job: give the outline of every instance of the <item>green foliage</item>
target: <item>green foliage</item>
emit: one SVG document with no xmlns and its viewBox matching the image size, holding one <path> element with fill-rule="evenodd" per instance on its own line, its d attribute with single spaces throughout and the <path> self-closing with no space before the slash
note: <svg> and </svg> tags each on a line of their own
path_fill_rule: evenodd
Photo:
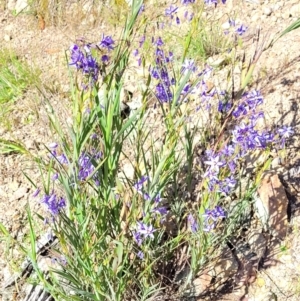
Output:
<svg viewBox="0 0 300 301">
<path fill-rule="evenodd" d="M 22 95 L 28 88 L 39 83 L 39 77 L 40 71 L 32 69 L 28 64 L 20 59 L 13 51 L 6 49 L 2 49 L 0 52 L 0 105 L 8 102 L 13 101 L 18 97 Z"/>
</svg>

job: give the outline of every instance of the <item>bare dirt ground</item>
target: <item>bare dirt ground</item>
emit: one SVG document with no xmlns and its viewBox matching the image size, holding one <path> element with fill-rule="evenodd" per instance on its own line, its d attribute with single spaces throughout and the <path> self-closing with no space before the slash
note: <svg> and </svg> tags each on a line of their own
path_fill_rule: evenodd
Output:
<svg viewBox="0 0 300 301">
<path fill-rule="evenodd" d="M 205 300 L 242 300 L 247 301 L 274 300 L 300 300 L 300 239 L 299 235 L 300 227 L 300 158 L 299 147 L 300 117 L 299 108 L 300 86 L 300 57 L 299 52 L 300 30 L 296 30 L 279 40 L 273 48 L 262 54 L 255 73 L 252 86 L 260 90 L 265 98 L 266 123 L 276 127 L 284 125 L 293 126 L 295 134 L 287 149 L 285 158 L 272 163 L 273 172 L 277 173 L 286 190 L 289 202 L 289 222 L 286 238 L 275 241 L 264 256 L 265 262 L 258 271 L 252 283 L 246 283 L 242 289 L 231 288 L 234 292 L 222 296 L 210 296 Z M 78 24 L 66 23 L 55 27 L 46 23 L 43 31 L 37 18 L 29 14 L 21 14 L 15 18 L 5 4 L 2 10 L 0 7 L 0 46 L 13 49 L 31 64 L 39 67 L 42 71 L 42 86 L 51 87 L 51 93 L 47 92 L 54 106 L 58 108 L 61 115 L 68 117 L 68 104 L 67 93 L 69 89 L 65 56 L 65 52 L 75 39 L 83 36 L 92 41 L 98 40 L 107 29 L 100 21 L 89 18 L 81 20 Z M 39 177 L 36 169 L 26 156 L 18 154 L 0 155 L 0 220 L 13 234 L 16 239 L 22 240 L 28 229 L 26 222 L 25 206 L 29 202 L 33 210 L 39 210 L 40 206 L 32 197 L 33 188 L 21 172 L 25 171 L 36 182 Z M 54 140 L 42 102 L 41 95 L 33 91 L 28 92 L 15 102 L 9 117 L 10 127 L 0 125 L 0 138 L 20 140 L 28 149 L 38 154 L 44 154 L 46 145 Z M 226 6 L 222 7 L 223 13 L 236 11 L 237 16 L 249 29 L 249 33 L 254 33 L 257 27 L 261 26 L 264 38 L 269 39 L 300 17 L 300 5 L 297 0 L 272 1 L 244 1 L 227 1 Z M 3 242 L 0 246 L 0 284 L 8 277 L 11 268 L 6 261 L 17 262 L 20 255 L 15 251 L 11 254 L 7 254 L 7 247 Z M 5 297 L 3 293 L 2 300 L 19 300 L 10 295 Z M 249 53 L 254 50 L 250 41 Z"/>
</svg>

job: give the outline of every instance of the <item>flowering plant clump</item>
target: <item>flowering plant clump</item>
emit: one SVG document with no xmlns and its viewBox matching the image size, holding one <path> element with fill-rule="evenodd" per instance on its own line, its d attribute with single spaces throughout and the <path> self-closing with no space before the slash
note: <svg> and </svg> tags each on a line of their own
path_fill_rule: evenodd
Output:
<svg viewBox="0 0 300 301">
<path fill-rule="evenodd" d="M 46 276 L 40 271 L 34 255 L 30 256 L 40 281 L 57 300 L 144 300 L 157 297 L 160 291 L 165 294 L 171 292 L 179 300 L 195 277 L 208 263 L 212 262 L 217 250 L 222 251 L 241 224 L 235 218 L 235 214 L 242 216 L 242 210 L 249 206 L 261 174 L 269 164 L 258 165 L 251 176 L 254 180 L 246 191 L 242 191 L 237 197 L 237 189 L 241 181 L 242 169 L 248 155 L 257 150 L 267 153 L 284 147 L 293 134 L 293 129 L 286 125 L 274 131 L 264 127 L 263 97 L 259 91 L 248 87 L 253 68 L 249 66 L 246 76 L 241 76 L 240 93 L 235 93 L 234 88 L 220 88 L 212 83 L 219 70 L 207 64 L 204 58 L 191 50 L 195 24 L 200 25 L 203 9 L 219 9 L 219 1 L 202 1 L 203 6 L 195 5 L 196 1 L 183 0 L 178 6 L 163 7 L 159 15 L 170 27 L 159 26 L 156 33 L 151 32 L 147 23 L 147 6 L 140 0 L 133 3 L 120 39 L 115 40 L 112 35 L 102 35 L 101 40 L 94 44 L 81 41 L 70 48 L 70 65 L 84 84 L 72 86 L 72 110 L 73 122 L 67 127 L 61 125 L 52 107 L 49 114 L 50 122 L 56 132 L 56 140 L 47 147 L 48 157 L 39 159 L 43 189 L 38 187 L 32 196 L 37 197 L 42 192 L 41 202 L 46 210 L 45 223 L 59 242 L 53 261 L 56 265 L 52 273 Z M 140 92 L 141 106 L 128 117 L 124 117 L 121 112 L 127 70 L 132 68 L 132 57 L 136 68 L 149 76 L 143 78 L 145 87 Z M 188 28 L 182 44 L 178 43 L 178 49 L 169 44 L 173 37 L 167 32 L 174 27 L 179 28 L 185 21 Z M 234 19 L 230 19 L 230 29 L 234 36 L 222 34 L 224 39 L 233 39 L 232 54 L 239 46 L 236 39 L 248 29 L 243 25 L 236 26 Z M 234 54 L 230 70 L 238 63 Z M 31 226 L 31 243 L 35 241 L 34 230 Z M 183 19 L 178 19 L 183 6 L 185 11 Z M 178 277 L 184 269 L 185 276 Z"/>
</svg>

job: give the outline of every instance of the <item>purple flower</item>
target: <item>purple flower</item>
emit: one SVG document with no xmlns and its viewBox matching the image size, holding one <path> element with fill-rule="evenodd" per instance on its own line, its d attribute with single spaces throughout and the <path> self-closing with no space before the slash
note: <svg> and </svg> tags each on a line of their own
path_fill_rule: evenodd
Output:
<svg viewBox="0 0 300 301">
<path fill-rule="evenodd" d="M 189 17 L 188 16 L 188 21 L 192 21 L 194 16 L 194 13 L 191 13 Z"/>
<path fill-rule="evenodd" d="M 234 146 L 230 144 L 229 145 L 227 144 L 222 150 L 222 154 L 227 157 L 231 157 L 234 154 L 235 150 Z"/>
<path fill-rule="evenodd" d="M 137 61 L 139 68 L 141 66 L 142 62 L 142 58 L 140 56 L 139 59 Z"/>
<path fill-rule="evenodd" d="M 263 97 L 260 92 L 261 91 L 254 90 L 248 93 L 244 94 L 245 100 L 248 105 L 250 109 L 255 109 L 255 108 L 263 103 Z"/>
<path fill-rule="evenodd" d="M 53 181 L 57 180 L 59 176 L 58 173 L 54 173 L 52 176 L 51 180 L 52 178 L 52 182 Z"/>
<path fill-rule="evenodd" d="M 113 46 L 115 42 L 114 41 L 111 36 L 104 36 L 104 33 L 102 36 L 102 39 L 99 44 L 100 47 L 107 48 L 109 50 L 113 50 L 114 48 Z"/>
<path fill-rule="evenodd" d="M 160 203 L 161 201 L 161 197 L 159 192 L 154 199 L 155 204 L 156 203 Z"/>
<path fill-rule="evenodd" d="M 52 215 L 58 215 L 59 211 L 66 206 L 66 203 L 64 198 L 60 197 L 60 198 L 56 196 L 57 195 L 53 193 L 50 195 L 45 195 L 41 200 L 41 201 L 47 208 Z"/>
<path fill-rule="evenodd" d="M 92 149 L 90 154 L 84 152 L 79 156 L 78 163 L 79 170 L 78 174 L 78 178 L 80 181 L 84 181 L 88 178 L 94 173 L 95 169 L 94 163 L 98 163 L 94 161 L 101 159 L 103 155 L 101 151 L 99 153 L 96 149 Z M 99 186 L 100 182 L 98 178 L 97 173 L 95 173 L 92 178 L 97 186 Z"/>
<path fill-rule="evenodd" d="M 144 253 L 141 251 L 140 250 L 137 254 L 137 255 L 140 259 L 144 259 Z"/>
<path fill-rule="evenodd" d="M 157 46 L 162 46 L 164 44 L 160 36 L 155 43 Z"/>
<path fill-rule="evenodd" d="M 214 4 L 216 6 L 218 2 L 217 0 L 204 0 L 204 3 L 208 5 L 210 5 Z"/>
<path fill-rule="evenodd" d="M 246 26 L 242 25 L 240 25 L 236 30 L 235 32 L 239 35 L 240 35 L 240 36 L 244 34 L 248 28 Z"/>
<path fill-rule="evenodd" d="M 244 104 L 239 105 L 235 110 L 234 109 L 233 116 L 236 118 L 241 117 L 239 116 L 243 115 L 245 116 L 247 113 L 248 112 L 247 109 Z"/>
<path fill-rule="evenodd" d="M 98 63 L 97 63 L 95 58 L 92 57 L 90 50 L 90 46 L 88 45 L 84 46 L 84 53 L 77 45 L 73 45 L 70 49 L 71 53 L 71 61 L 69 64 L 74 66 L 78 69 L 76 70 L 81 70 L 85 75 L 90 76 L 91 76 L 91 80 L 90 83 L 92 84 L 97 81 L 99 72 L 99 68 Z"/>
<path fill-rule="evenodd" d="M 229 169 L 231 173 L 234 173 L 236 169 L 237 166 L 235 162 L 234 161 L 230 161 L 226 164 L 228 164 Z"/>
<path fill-rule="evenodd" d="M 231 19 L 229 19 L 228 22 L 231 27 L 235 27 L 235 20 Z"/>
<path fill-rule="evenodd" d="M 214 212 L 214 210 L 205 209 L 205 213 L 203 215 L 207 220 L 210 219 L 214 220 L 215 222 L 216 218 Z"/>
<path fill-rule="evenodd" d="M 204 161 L 205 164 L 210 165 L 210 169 L 215 170 L 217 172 L 219 172 L 219 167 L 221 167 L 225 165 L 225 163 L 221 161 L 220 160 L 220 156 L 218 155 L 211 155 L 208 161 Z"/>
<path fill-rule="evenodd" d="M 62 164 L 68 164 L 69 163 L 67 158 L 65 154 L 61 154 L 61 155 L 56 157 L 58 161 Z"/>
<path fill-rule="evenodd" d="M 195 63 L 193 59 L 185 59 L 184 63 L 183 61 L 181 72 L 190 71 L 195 72 L 197 69 L 195 65 Z"/>
<path fill-rule="evenodd" d="M 104 55 L 101 57 L 101 61 L 105 63 L 107 63 L 109 60 L 109 56 L 108 55 Z"/>
<path fill-rule="evenodd" d="M 285 139 L 290 137 L 290 136 L 294 134 L 294 130 L 290 127 L 286 126 L 281 127 L 283 128 L 278 129 L 278 134 L 279 132 L 280 137 Z"/>
<path fill-rule="evenodd" d="M 205 69 L 202 70 L 198 75 L 199 77 L 203 77 L 203 80 L 207 80 L 212 72 L 213 68 L 211 66 L 207 65 L 206 64 Z"/>
<path fill-rule="evenodd" d="M 155 213 L 156 213 L 160 215 L 166 215 L 168 212 L 166 208 L 164 207 L 158 207 L 160 208 L 156 208 L 151 211 Z"/>
<path fill-rule="evenodd" d="M 150 74 L 153 78 L 157 79 L 161 78 L 160 77 L 159 71 L 157 67 L 153 67 L 155 68 L 150 68 Z"/>
<path fill-rule="evenodd" d="M 173 14 L 176 13 L 177 9 L 178 11 L 178 7 L 171 5 L 170 6 L 170 7 L 165 10 L 165 14 L 166 16 L 170 16 L 171 18 L 172 20 L 173 18 Z"/>
<path fill-rule="evenodd" d="M 185 5 L 190 4 L 195 2 L 195 0 L 182 0 L 181 3 Z"/>
<path fill-rule="evenodd" d="M 225 212 L 224 211 L 220 206 L 216 206 L 214 210 L 214 214 L 216 218 L 225 218 L 226 216 Z"/>
<path fill-rule="evenodd" d="M 190 93 L 190 86 L 191 88 L 190 84 L 186 84 L 182 91 L 182 94 L 188 94 L 189 91 Z"/>
<path fill-rule="evenodd" d="M 40 190 L 38 187 L 33 194 L 32 197 L 37 197 L 39 195 L 40 191 Z"/>
<path fill-rule="evenodd" d="M 49 147 L 50 149 L 54 149 L 58 147 L 58 144 L 55 142 L 51 143 L 50 142 Z"/>
<path fill-rule="evenodd" d="M 139 50 L 137 49 L 136 48 L 133 52 L 133 55 L 136 56 L 139 54 Z"/>
<path fill-rule="evenodd" d="M 264 112 L 260 111 L 260 112 L 253 114 L 249 117 L 250 119 L 251 125 L 254 126 L 255 126 L 258 119 L 263 118 L 264 118 Z"/>
<path fill-rule="evenodd" d="M 133 237 L 136 242 L 138 245 L 139 246 L 142 244 L 143 240 L 140 233 L 138 231 L 134 231 L 133 233 Z"/>
<path fill-rule="evenodd" d="M 218 184 L 220 185 L 219 189 L 221 193 L 222 192 L 226 194 L 224 195 L 229 195 L 233 189 L 236 185 L 236 181 L 234 177 L 233 176 L 229 176 L 231 177 L 227 178 Z"/>
<path fill-rule="evenodd" d="M 176 16 L 176 24 L 179 25 L 180 24 L 180 20 L 178 16 Z"/>
<path fill-rule="evenodd" d="M 83 59 L 84 59 L 84 54 L 81 50 L 78 45 L 74 44 L 74 45 L 70 47 L 71 55 L 71 63 L 70 61 L 69 65 L 75 65 L 78 69 L 81 68 Z"/>
<path fill-rule="evenodd" d="M 87 155 L 83 153 L 84 154 L 81 154 L 78 160 L 79 170 L 78 177 L 80 181 L 83 181 L 87 179 L 93 172 L 95 168 L 91 161 L 91 158 Z"/>
<path fill-rule="evenodd" d="M 156 97 L 157 97 L 159 101 L 164 102 L 171 102 L 173 97 L 173 95 L 169 87 L 162 84 L 163 83 L 158 83 L 156 87 Z"/>
<path fill-rule="evenodd" d="M 139 41 L 139 47 L 141 48 L 143 45 L 145 41 L 146 37 L 144 36 L 142 36 Z"/>
<path fill-rule="evenodd" d="M 169 56 L 166 56 L 165 59 L 166 63 L 168 63 L 173 61 L 173 52 L 169 52 Z"/>
<path fill-rule="evenodd" d="M 149 180 L 149 177 L 147 176 L 142 176 L 140 180 L 133 185 L 134 188 L 138 191 L 142 191 L 143 187 L 143 184 Z"/>
<path fill-rule="evenodd" d="M 190 215 L 189 213 L 188 218 L 188 222 L 191 228 L 191 231 L 194 233 L 198 231 L 198 224 L 191 213 Z"/>
<path fill-rule="evenodd" d="M 205 221 L 204 226 L 203 230 L 206 232 L 209 232 L 215 228 L 215 223 L 213 222 L 206 222 Z"/>
<path fill-rule="evenodd" d="M 204 218 L 205 216 L 204 225 L 203 231 L 208 232 L 215 228 L 215 223 L 219 218 L 221 219 L 226 217 L 226 215 L 224 211 L 220 206 L 217 206 L 212 210 L 205 209 L 205 214 L 203 214 Z"/>
<path fill-rule="evenodd" d="M 138 15 L 145 11 L 145 6 L 146 5 L 142 4 L 138 12 Z"/>
<path fill-rule="evenodd" d="M 208 169 L 203 175 L 204 178 L 208 178 L 211 181 L 213 181 L 217 183 L 218 179 L 218 171 L 212 169 Z"/>
<path fill-rule="evenodd" d="M 151 198 L 149 194 L 147 193 L 141 193 L 144 199 L 144 200 L 148 201 L 152 199 Z"/>
<path fill-rule="evenodd" d="M 226 113 L 229 112 L 230 108 L 231 110 L 232 105 L 229 101 L 225 101 L 225 102 L 221 100 L 220 99 L 218 106 L 218 112 L 222 113 Z"/>
<path fill-rule="evenodd" d="M 154 234 L 152 234 L 156 231 L 151 224 L 149 226 L 144 223 L 138 221 L 137 228 L 136 232 L 143 236 L 144 240 L 145 239 L 149 237 L 150 239 L 154 239 Z"/>
</svg>

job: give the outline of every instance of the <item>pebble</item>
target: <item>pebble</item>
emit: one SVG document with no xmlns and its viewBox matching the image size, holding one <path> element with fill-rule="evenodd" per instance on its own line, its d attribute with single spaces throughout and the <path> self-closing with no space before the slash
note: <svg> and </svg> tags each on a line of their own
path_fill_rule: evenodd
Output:
<svg viewBox="0 0 300 301">
<path fill-rule="evenodd" d="M 6 34 L 4 36 L 4 41 L 9 42 L 12 38 L 10 35 Z"/>
<path fill-rule="evenodd" d="M 28 190 L 28 189 L 29 188 L 22 186 L 20 187 L 14 192 L 12 196 L 11 201 L 15 201 L 22 198 L 23 197 L 27 194 Z"/>
<path fill-rule="evenodd" d="M 263 14 L 267 16 L 270 16 L 272 13 L 272 9 L 269 7 L 264 7 L 263 10 Z"/>
<path fill-rule="evenodd" d="M 17 15 L 18 14 L 27 9 L 29 9 L 29 6 L 27 0 L 17 0 L 15 7 L 15 11 Z"/>
<path fill-rule="evenodd" d="M 11 11 L 15 9 L 16 3 L 16 1 L 14 0 L 8 0 L 7 3 L 7 9 Z"/>
<path fill-rule="evenodd" d="M 293 17 L 300 17 L 300 4 L 294 4 L 290 9 L 290 13 L 292 16 Z"/>
</svg>

